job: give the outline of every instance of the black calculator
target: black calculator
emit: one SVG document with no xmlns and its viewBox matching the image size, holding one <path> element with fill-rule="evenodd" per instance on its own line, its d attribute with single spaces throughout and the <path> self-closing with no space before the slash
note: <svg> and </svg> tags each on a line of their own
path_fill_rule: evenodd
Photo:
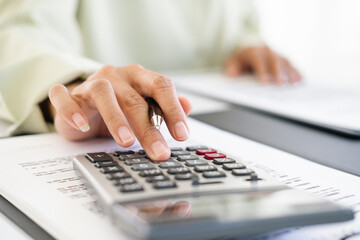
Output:
<svg viewBox="0 0 360 240">
<path fill-rule="evenodd" d="M 171 157 L 166 161 L 152 161 L 143 149 L 135 151 L 130 150 L 116 151 L 112 153 L 96 152 L 74 157 L 74 168 L 79 175 L 84 178 L 89 188 L 93 190 L 95 194 L 104 207 L 106 213 L 120 229 L 131 237 L 142 239 L 192 239 L 245 238 L 276 229 L 290 227 L 350 220 L 354 217 L 352 210 L 288 187 L 253 166 L 248 166 L 240 160 L 209 146 L 199 145 L 193 146 L 171 148 Z"/>
</svg>

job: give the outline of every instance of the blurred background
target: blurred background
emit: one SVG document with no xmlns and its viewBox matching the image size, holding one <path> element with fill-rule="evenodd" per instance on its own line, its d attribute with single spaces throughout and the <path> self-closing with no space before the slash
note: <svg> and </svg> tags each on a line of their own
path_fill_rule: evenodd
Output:
<svg viewBox="0 0 360 240">
<path fill-rule="evenodd" d="M 265 41 L 278 52 L 288 57 L 301 72 L 306 80 L 339 88 L 360 88 L 360 1 L 354 0 L 256 0 L 260 22 L 262 35 Z"/>
</svg>

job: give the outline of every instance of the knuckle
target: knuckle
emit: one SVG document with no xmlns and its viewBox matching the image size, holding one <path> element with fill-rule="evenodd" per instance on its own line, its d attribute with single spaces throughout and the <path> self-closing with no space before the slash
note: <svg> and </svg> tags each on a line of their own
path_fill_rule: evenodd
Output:
<svg viewBox="0 0 360 240">
<path fill-rule="evenodd" d="M 99 78 L 104 78 L 113 77 L 115 74 L 115 67 L 110 65 L 106 65 L 102 67 L 88 78 L 90 80 L 95 80 Z"/>
<path fill-rule="evenodd" d="M 70 118 L 70 114 L 71 115 L 68 110 L 67 108 L 57 108 L 56 110 L 58 114 L 64 118 Z"/>
<path fill-rule="evenodd" d="M 117 114 L 112 114 L 108 116 L 107 117 L 106 121 L 108 126 L 118 126 L 120 125 L 122 121 L 120 120 L 122 120 L 120 116 Z"/>
<path fill-rule="evenodd" d="M 137 92 L 130 91 L 126 93 L 125 93 L 121 99 L 121 106 L 131 111 L 134 110 L 141 108 L 146 108 L 147 106 L 146 102 L 145 101 Z"/>
<path fill-rule="evenodd" d="M 112 88 L 110 81 L 104 78 L 98 78 L 100 79 L 96 79 L 92 81 L 91 80 L 90 88 L 91 94 L 95 94 L 108 91 Z"/>
<path fill-rule="evenodd" d="M 141 142 L 146 142 L 147 139 L 151 139 L 151 141 L 153 141 L 154 137 L 157 133 L 157 129 L 156 131 L 155 128 L 151 126 L 147 126 L 149 127 L 144 128 L 141 134 L 141 136 L 139 136 L 140 143 Z"/>
<path fill-rule="evenodd" d="M 66 103 L 68 104 L 64 104 L 57 107 L 59 108 L 56 108 L 58 115 L 65 119 L 71 119 L 73 114 L 76 112 L 82 111 L 75 105 L 70 103 Z"/>
<path fill-rule="evenodd" d="M 99 69 L 100 74 L 101 73 L 107 73 L 113 71 L 114 67 L 110 65 L 106 65 L 102 67 Z"/>
<path fill-rule="evenodd" d="M 169 78 L 165 76 L 161 75 L 158 75 L 154 77 L 151 82 L 151 87 L 153 90 L 157 90 L 167 88 L 174 88 L 174 82 Z"/>
<path fill-rule="evenodd" d="M 181 108 L 177 106 L 170 106 L 169 109 L 167 109 L 169 115 L 173 117 L 171 118 L 178 119 L 183 119 L 184 117 L 183 112 Z"/>
<path fill-rule="evenodd" d="M 142 65 L 138 64 L 129 64 L 131 65 L 127 65 L 126 67 L 132 69 L 144 69 L 144 67 Z"/>
</svg>

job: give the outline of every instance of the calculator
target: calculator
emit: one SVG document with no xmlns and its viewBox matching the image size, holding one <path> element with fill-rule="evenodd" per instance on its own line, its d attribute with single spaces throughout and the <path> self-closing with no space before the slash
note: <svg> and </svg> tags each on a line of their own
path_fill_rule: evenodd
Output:
<svg viewBox="0 0 360 240">
<path fill-rule="evenodd" d="M 328 201 L 313 196 L 301 191 L 290 188 L 253 166 L 249 166 L 238 159 L 209 146 L 199 145 L 185 147 L 171 147 L 171 157 L 165 161 L 154 161 L 149 158 L 144 150 L 134 151 L 130 150 L 116 151 L 111 153 L 99 152 L 89 153 L 73 157 L 74 170 L 85 180 L 87 185 L 94 193 L 104 208 L 105 212 L 120 229 L 131 237 L 138 239 L 211 239 L 246 238 L 277 229 L 291 227 L 350 220 L 354 217 L 352 210 Z"/>
</svg>

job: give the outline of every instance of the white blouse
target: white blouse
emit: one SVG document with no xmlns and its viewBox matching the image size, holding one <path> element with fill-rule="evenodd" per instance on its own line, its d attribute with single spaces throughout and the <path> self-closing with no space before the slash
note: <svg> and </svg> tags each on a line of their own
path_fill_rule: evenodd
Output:
<svg viewBox="0 0 360 240">
<path fill-rule="evenodd" d="M 38 104 L 47 97 L 48 88 L 56 83 L 67 83 L 84 74 L 92 73 L 105 64 L 120 66 L 136 63 L 155 71 L 169 71 L 216 67 L 222 66 L 229 54 L 238 48 L 260 43 L 256 18 L 252 0 L 84 0 L 80 1 L 70 0 L 0 0 L 0 137 L 25 132 L 36 133 L 49 131 L 49 126 L 45 122 Z"/>
</svg>

